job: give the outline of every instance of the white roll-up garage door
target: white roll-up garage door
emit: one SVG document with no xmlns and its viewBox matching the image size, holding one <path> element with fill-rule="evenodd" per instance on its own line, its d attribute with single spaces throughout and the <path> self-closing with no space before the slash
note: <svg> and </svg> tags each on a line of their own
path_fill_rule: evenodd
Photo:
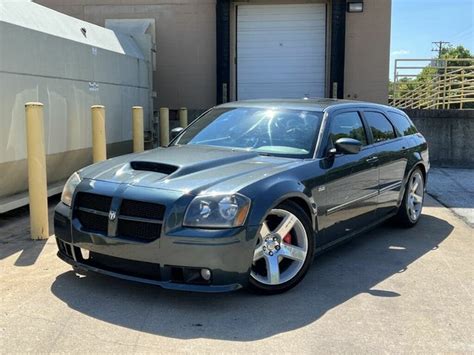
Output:
<svg viewBox="0 0 474 355">
<path fill-rule="evenodd" d="M 239 5 L 237 12 L 237 95 L 239 100 L 259 98 L 286 98 L 325 97 L 325 60 L 326 38 L 326 4 L 295 4 L 293 5 Z"/>
</svg>

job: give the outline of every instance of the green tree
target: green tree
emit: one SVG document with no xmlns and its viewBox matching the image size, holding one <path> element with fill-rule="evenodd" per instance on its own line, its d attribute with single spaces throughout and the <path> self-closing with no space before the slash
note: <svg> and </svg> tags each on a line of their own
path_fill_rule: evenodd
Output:
<svg viewBox="0 0 474 355">
<path fill-rule="evenodd" d="M 468 66 L 474 64 L 474 59 L 470 61 L 458 61 L 448 60 L 449 59 L 472 59 L 473 57 L 471 53 L 468 49 L 461 45 L 454 47 L 455 46 L 450 46 L 442 49 L 441 54 L 441 60 L 433 57 L 433 63 L 425 67 L 417 76 L 414 81 L 421 83 L 425 83 L 432 80 L 435 75 L 439 74 L 443 74 L 443 68 L 437 68 L 439 63 L 439 67 L 444 66 L 444 60 L 447 60 L 447 67 L 448 66 Z"/>
<path fill-rule="evenodd" d="M 442 49 L 441 54 L 441 59 L 448 59 L 448 63 L 448 66 L 467 66 L 472 65 L 474 61 L 453 61 L 449 59 L 466 59 L 473 58 L 473 56 L 470 51 L 470 50 L 461 45 L 455 46 L 450 46 Z"/>
</svg>

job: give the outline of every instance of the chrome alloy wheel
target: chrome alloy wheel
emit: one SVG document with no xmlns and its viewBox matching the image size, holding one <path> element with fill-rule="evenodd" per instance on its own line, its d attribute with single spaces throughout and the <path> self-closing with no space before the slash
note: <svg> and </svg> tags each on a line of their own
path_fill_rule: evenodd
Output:
<svg viewBox="0 0 474 355">
<path fill-rule="evenodd" d="M 254 254 L 251 277 L 261 283 L 269 285 L 277 285 L 282 284 L 294 278 L 304 265 L 308 252 L 308 237 L 302 222 L 296 216 L 290 212 L 282 209 L 272 209 L 262 226 L 259 232 L 257 244 Z"/>
<path fill-rule="evenodd" d="M 416 222 L 421 214 L 424 194 L 424 187 L 423 178 L 419 172 L 415 172 L 411 177 L 409 182 L 407 199 L 406 199 L 408 215 L 412 221 Z"/>
</svg>

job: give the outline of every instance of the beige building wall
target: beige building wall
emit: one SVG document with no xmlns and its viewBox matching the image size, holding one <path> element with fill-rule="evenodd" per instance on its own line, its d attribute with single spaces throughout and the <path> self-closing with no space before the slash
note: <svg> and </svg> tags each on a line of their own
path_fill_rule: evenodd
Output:
<svg viewBox="0 0 474 355">
<path fill-rule="evenodd" d="M 157 55 L 154 87 L 158 97 L 154 100 L 155 109 L 164 106 L 174 109 L 185 106 L 191 109 L 204 109 L 216 104 L 216 0 L 35 0 L 36 2 L 72 16 L 103 26 L 106 19 L 117 19 L 150 18 L 155 20 Z M 346 13 L 345 77 L 344 88 L 344 98 L 387 103 L 390 39 L 391 0 L 364 0 L 364 13 Z M 231 12 L 231 62 L 235 59 L 235 5 Z M 235 66 L 231 63 L 231 100 L 235 95 Z M 251 3 L 292 3 L 288 0 L 250 0 Z M 328 6 L 328 57 L 330 47 L 330 6 Z M 294 0 L 299 3 L 310 2 L 323 2 L 327 0 Z M 236 0 L 234 4 L 250 2 Z M 330 56 L 327 61 L 329 71 Z"/>
<path fill-rule="evenodd" d="M 386 104 L 388 100 L 388 87 L 390 46 L 391 0 L 364 0 L 364 11 L 360 13 L 346 13 L 345 75 L 344 94 L 345 98 Z"/>
<path fill-rule="evenodd" d="M 216 39 L 215 35 L 216 21 L 216 0 L 70 0 L 34 0 L 38 3 L 74 17 L 99 25 L 104 26 L 106 19 L 154 19 L 156 32 L 156 69 L 153 80 L 153 86 L 157 96 L 154 101 L 155 111 L 162 105 L 174 109 L 184 106 L 193 109 L 206 109 L 215 104 L 216 96 Z"/>
</svg>

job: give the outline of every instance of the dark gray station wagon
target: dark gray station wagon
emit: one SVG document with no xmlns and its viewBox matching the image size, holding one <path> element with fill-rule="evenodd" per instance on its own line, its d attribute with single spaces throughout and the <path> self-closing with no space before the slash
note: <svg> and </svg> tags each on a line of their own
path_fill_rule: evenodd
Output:
<svg viewBox="0 0 474 355">
<path fill-rule="evenodd" d="M 427 143 L 404 112 L 393 108 L 369 103 L 321 99 L 317 100 L 277 100 L 234 102 L 212 108 L 183 130 L 174 130 L 175 137 L 169 146 L 107 160 L 87 167 L 73 174 L 64 188 L 62 198 L 55 211 L 55 228 L 60 258 L 69 263 L 79 272 L 93 271 L 117 277 L 154 284 L 171 289 L 214 292 L 235 290 L 245 285 L 261 293 L 276 293 L 288 290 L 303 279 L 316 254 L 371 228 L 389 218 L 395 218 L 402 226 L 413 227 L 420 218 L 429 164 Z"/>
</svg>

